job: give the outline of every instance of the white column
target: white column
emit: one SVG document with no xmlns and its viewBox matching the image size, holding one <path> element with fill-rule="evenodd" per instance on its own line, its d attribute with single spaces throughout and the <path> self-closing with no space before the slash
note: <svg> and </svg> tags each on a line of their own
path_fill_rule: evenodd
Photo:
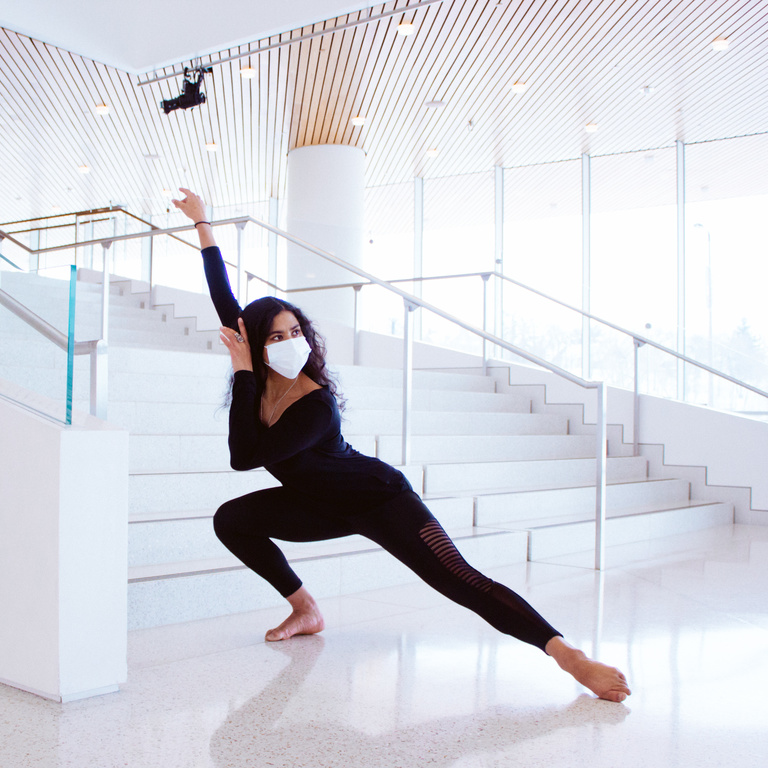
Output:
<svg viewBox="0 0 768 768">
<path fill-rule="evenodd" d="M 364 219 L 364 151 L 354 147 L 334 145 L 319 145 L 294 149 L 288 157 L 287 202 L 286 231 L 357 266 L 361 266 Z M 353 282 L 357 279 L 355 275 L 318 257 L 295 245 L 289 243 L 287 251 L 287 285 L 289 289 Z M 354 291 L 350 288 L 341 290 L 292 293 L 287 297 L 314 320 L 336 322 L 352 327 L 354 320 Z"/>
</svg>

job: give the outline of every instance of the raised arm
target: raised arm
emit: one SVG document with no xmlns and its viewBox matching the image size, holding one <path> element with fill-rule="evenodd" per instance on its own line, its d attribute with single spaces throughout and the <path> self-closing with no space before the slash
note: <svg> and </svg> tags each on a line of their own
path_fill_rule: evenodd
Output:
<svg viewBox="0 0 768 768">
<path fill-rule="evenodd" d="M 237 319 L 241 309 L 232 292 L 225 266 L 213 234 L 213 230 L 207 219 L 205 202 L 200 196 L 185 188 L 179 188 L 185 195 L 183 200 L 172 200 L 173 204 L 186 216 L 195 223 L 204 262 L 204 269 L 211 297 L 222 324 L 237 331 L 238 327 Z"/>
</svg>

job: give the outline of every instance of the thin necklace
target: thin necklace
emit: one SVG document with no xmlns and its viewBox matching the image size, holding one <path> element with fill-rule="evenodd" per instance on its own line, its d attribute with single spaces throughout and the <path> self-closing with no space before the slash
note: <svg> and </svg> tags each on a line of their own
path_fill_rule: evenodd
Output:
<svg viewBox="0 0 768 768">
<path fill-rule="evenodd" d="M 286 391 L 280 398 L 275 405 L 269 418 L 266 423 L 266 427 L 270 427 L 275 413 L 278 407 L 282 401 L 287 395 L 291 390 L 298 380 L 298 375 L 297 377 Z M 260 403 L 260 416 L 263 423 L 263 404 L 264 396 L 263 394 Z"/>
</svg>

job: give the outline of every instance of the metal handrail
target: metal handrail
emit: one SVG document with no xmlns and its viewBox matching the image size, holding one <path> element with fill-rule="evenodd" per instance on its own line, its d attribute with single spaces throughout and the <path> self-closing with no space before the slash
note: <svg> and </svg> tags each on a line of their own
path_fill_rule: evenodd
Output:
<svg viewBox="0 0 768 768">
<path fill-rule="evenodd" d="M 731 376 L 724 372 L 665 346 L 647 337 L 613 323 L 553 297 L 543 292 L 495 271 L 480 272 L 394 279 L 386 282 L 391 284 L 396 283 L 419 282 L 450 279 L 478 277 L 485 279 L 495 277 L 515 285 L 574 312 L 582 316 L 628 336 L 641 345 L 647 345 L 666 353 L 682 361 L 751 391 L 768 399 L 768 393 L 744 381 Z M 283 293 L 306 292 L 350 288 L 357 288 L 373 284 L 369 281 L 362 283 L 344 283 L 288 289 L 277 286 L 246 270 L 247 277 L 258 280 L 272 288 Z"/>
</svg>

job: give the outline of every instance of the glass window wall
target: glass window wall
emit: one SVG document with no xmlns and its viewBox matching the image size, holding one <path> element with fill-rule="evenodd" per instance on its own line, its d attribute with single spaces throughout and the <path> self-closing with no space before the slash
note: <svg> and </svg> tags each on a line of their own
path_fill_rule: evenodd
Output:
<svg viewBox="0 0 768 768">
<path fill-rule="evenodd" d="M 675 349 L 677 336 L 677 248 L 676 151 L 673 147 L 653 151 L 591 158 L 591 314 Z M 633 341 L 592 322 L 591 327 L 591 377 L 609 381 L 612 385 L 632 387 Z"/>
<path fill-rule="evenodd" d="M 569 161 L 541 165 L 504 169 L 504 208 L 503 275 L 575 307 L 581 307 L 582 270 L 581 161 Z M 577 374 L 581 374 L 581 316 L 516 285 L 504 282 L 500 291 L 503 309 L 503 339 Z"/>
<path fill-rule="evenodd" d="M 768 310 L 765 298 L 765 286 L 768 282 L 768 241 L 765 222 L 768 211 L 768 136 L 760 135 L 686 146 L 686 354 L 764 390 L 768 390 Z M 731 384 L 687 365 L 686 374 L 686 394 L 689 399 L 723 408 L 768 410 L 768 403 L 754 395 L 746 396 Z"/>
</svg>

